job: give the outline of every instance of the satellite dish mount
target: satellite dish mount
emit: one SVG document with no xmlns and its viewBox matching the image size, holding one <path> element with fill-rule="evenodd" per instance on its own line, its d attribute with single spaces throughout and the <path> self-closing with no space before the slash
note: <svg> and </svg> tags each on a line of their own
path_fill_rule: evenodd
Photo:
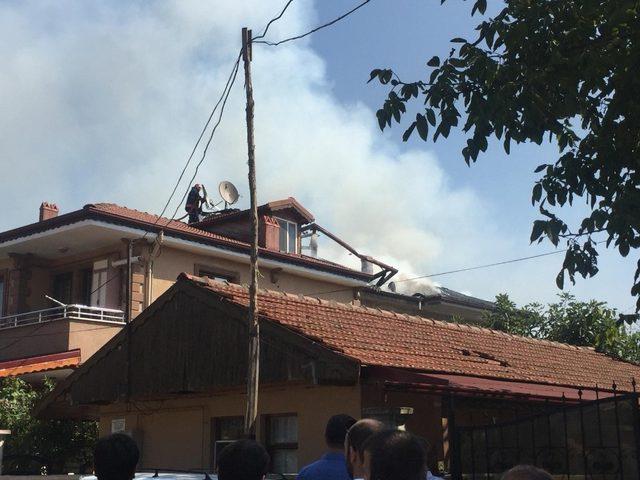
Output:
<svg viewBox="0 0 640 480">
<path fill-rule="evenodd" d="M 225 210 L 231 205 L 235 204 L 239 198 L 239 194 L 237 188 L 231 182 L 227 181 L 222 181 L 219 185 L 219 193 L 225 204 Z"/>
</svg>

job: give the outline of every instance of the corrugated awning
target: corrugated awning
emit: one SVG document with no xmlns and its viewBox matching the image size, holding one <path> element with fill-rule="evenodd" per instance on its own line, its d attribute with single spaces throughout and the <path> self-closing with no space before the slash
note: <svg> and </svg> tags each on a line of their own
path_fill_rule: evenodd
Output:
<svg viewBox="0 0 640 480">
<path fill-rule="evenodd" d="M 81 361 L 81 352 L 79 348 L 73 350 L 44 355 L 28 357 L 0 362 L 0 378 L 23 375 L 25 374 L 77 367 Z"/>
</svg>

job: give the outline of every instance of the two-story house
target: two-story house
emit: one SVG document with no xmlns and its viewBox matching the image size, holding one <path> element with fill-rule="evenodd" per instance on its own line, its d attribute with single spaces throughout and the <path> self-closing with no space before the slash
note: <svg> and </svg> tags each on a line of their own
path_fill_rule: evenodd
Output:
<svg viewBox="0 0 640 480">
<path fill-rule="evenodd" d="M 0 233 L 0 376 L 20 375 L 33 382 L 45 376 L 63 377 L 88 358 L 123 327 L 129 315 L 132 319 L 170 287 L 182 271 L 241 284 L 249 283 L 249 210 L 226 210 L 208 217 L 196 224 L 188 224 L 112 204 L 89 204 L 78 210 L 60 215 L 55 204 L 42 203 L 38 222 Z M 363 271 L 356 270 L 316 257 L 314 247 L 305 256 L 302 243 L 312 241 L 309 226 L 315 226 L 312 214 L 293 198 L 289 198 L 259 206 L 260 287 L 301 294 L 308 294 L 342 302 L 353 302 L 357 289 L 391 274 L 391 268 L 372 273 L 373 259 L 363 256 Z"/>
</svg>

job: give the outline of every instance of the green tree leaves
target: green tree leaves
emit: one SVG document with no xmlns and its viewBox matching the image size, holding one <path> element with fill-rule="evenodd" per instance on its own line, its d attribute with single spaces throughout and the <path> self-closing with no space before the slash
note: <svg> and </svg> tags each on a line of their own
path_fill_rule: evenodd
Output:
<svg viewBox="0 0 640 480">
<path fill-rule="evenodd" d="M 571 294 L 563 293 L 558 296 L 560 300 L 545 306 L 535 303 L 519 307 L 505 294 L 497 295 L 496 300 L 496 309 L 485 317 L 486 326 L 518 335 L 561 342 L 579 346 L 590 346 L 601 352 L 629 361 L 640 362 L 640 335 L 626 325 L 637 322 L 637 315 L 618 315 L 617 311 L 605 303 L 592 300 L 588 302 L 577 301 Z"/>
<path fill-rule="evenodd" d="M 539 178 L 532 188 L 532 203 L 540 208 L 541 219 L 534 222 L 531 241 L 548 240 L 555 245 L 565 241 L 568 248 L 557 283 L 563 286 L 565 274 L 573 281 L 576 274 L 587 277 L 598 273 L 596 239 L 616 248 L 622 256 L 632 255 L 640 246 L 640 104 L 640 4 L 635 0 L 618 0 L 614 2 L 587 2 L 579 0 L 529 2 L 506 0 L 504 7 L 495 17 L 478 22 L 476 39 L 453 38 L 451 51 L 447 57 L 432 56 L 427 63 L 426 79 L 409 83 L 400 82 L 390 68 L 371 71 L 371 79 L 392 87 L 382 109 L 377 112 L 380 129 L 388 128 L 401 121 L 407 103 L 419 98 L 425 108 L 402 134 L 405 141 L 416 132 L 421 139 L 447 137 L 453 128 L 459 128 L 468 136 L 461 155 L 467 164 L 475 163 L 492 138 L 501 141 L 506 155 L 510 154 L 512 143 L 555 141 L 560 154 L 535 168 Z M 577 198 L 583 199 L 591 209 L 591 214 L 570 227 L 564 217 L 563 207 L 573 205 Z M 640 310 L 640 275 L 636 275 L 631 289 Z M 485 14 L 487 0 L 475 0 L 471 13 Z"/>
<path fill-rule="evenodd" d="M 7 439 L 4 453 L 6 459 L 13 457 L 28 457 L 41 459 L 49 473 L 67 473 L 72 465 L 84 466 L 85 473 L 91 468 L 92 450 L 97 438 L 97 423 L 68 420 L 41 420 L 34 418 L 32 412 L 37 402 L 53 389 L 53 382 L 47 380 L 41 389 L 36 389 L 31 385 L 16 377 L 0 378 L 0 426 L 10 429 L 12 433 Z M 25 473 L 23 472 L 12 472 L 10 468 L 5 468 L 5 473 Z"/>
</svg>

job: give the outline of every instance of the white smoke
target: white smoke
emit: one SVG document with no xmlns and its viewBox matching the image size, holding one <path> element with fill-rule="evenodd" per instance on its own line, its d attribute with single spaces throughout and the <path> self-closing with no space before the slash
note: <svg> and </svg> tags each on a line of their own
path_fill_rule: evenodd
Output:
<svg viewBox="0 0 640 480">
<path fill-rule="evenodd" d="M 35 221 L 40 200 L 56 201 L 64 212 L 76 209 L 87 203 L 106 201 L 154 212 L 159 212 L 211 108 L 216 101 L 239 50 L 241 26 L 251 26 L 256 32 L 283 7 L 280 0 L 231 1 L 97 2 L 54 0 L 47 2 L 5 2 L 0 5 L 1 57 L 0 75 L 0 156 L 3 167 L 1 197 L 3 208 L 0 224 L 2 230 Z M 437 158 L 424 146 L 420 149 L 401 148 L 380 134 L 373 111 L 355 99 L 349 104 L 339 102 L 332 93 L 324 62 L 304 40 L 274 48 L 255 45 L 253 67 L 256 108 L 256 142 L 259 200 L 263 202 L 293 195 L 312 211 L 319 222 L 359 250 L 398 267 L 407 277 L 477 263 L 479 258 L 501 259 L 515 254 L 513 241 L 492 226 L 490 208 L 471 190 L 452 187 Z M 248 205 L 243 81 L 241 70 L 227 106 L 225 116 L 197 180 L 213 191 L 220 180 L 232 180 L 241 192 L 240 207 Z M 317 22 L 313 1 L 295 1 L 283 19 L 272 26 L 269 36 L 275 39 L 307 30 Z M 359 267 L 359 262 L 321 237 L 320 255 Z M 492 283 L 476 276 L 473 283 L 488 297 L 519 281 L 499 279 Z M 406 283 L 407 291 L 429 287 Z"/>
</svg>

